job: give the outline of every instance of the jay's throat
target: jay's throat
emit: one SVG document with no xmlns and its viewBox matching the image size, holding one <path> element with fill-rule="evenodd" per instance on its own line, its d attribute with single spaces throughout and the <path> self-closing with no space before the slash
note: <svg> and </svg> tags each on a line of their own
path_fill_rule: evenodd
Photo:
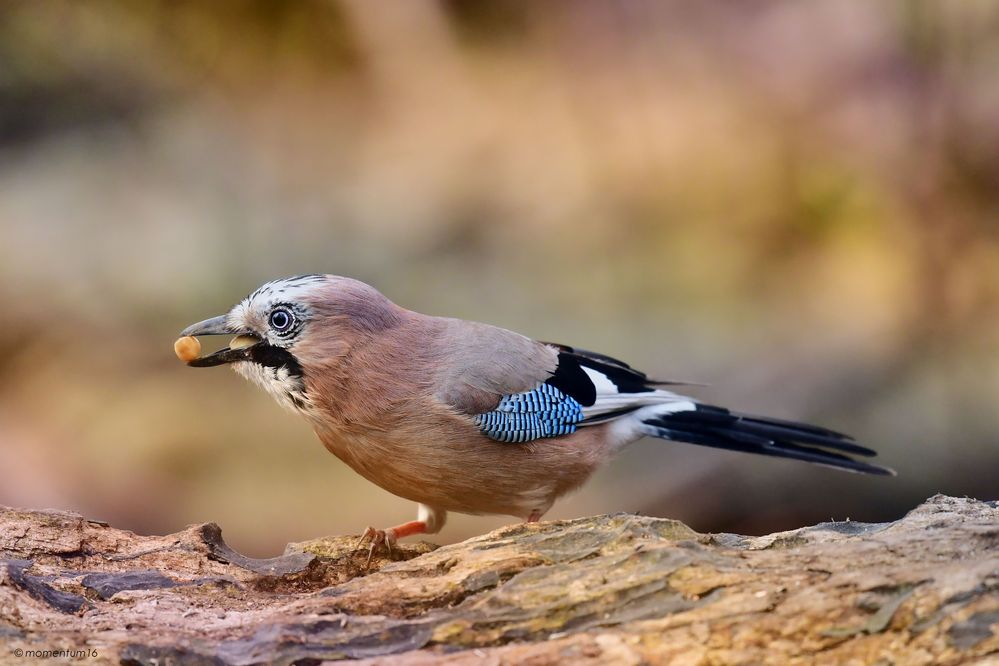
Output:
<svg viewBox="0 0 999 666">
<path fill-rule="evenodd" d="M 306 394 L 303 370 L 299 362 L 291 352 L 284 348 L 271 345 L 254 335 L 242 334 L 233 338 L 229 345 L 211 354 L 186 361 L 190 367 L 211 367 L 228 364 L 239 374 L 262 388 L 273 396 L 279 404 L 293 411 L 307 412 L 311 404 Z"/>
</svg>

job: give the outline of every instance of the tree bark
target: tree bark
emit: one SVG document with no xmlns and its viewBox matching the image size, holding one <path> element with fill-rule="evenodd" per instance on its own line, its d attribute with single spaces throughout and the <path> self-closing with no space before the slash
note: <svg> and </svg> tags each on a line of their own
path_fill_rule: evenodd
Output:
<svg viewBox="0 0 999 666">
<path fill-rule="evenodd" d="M 158 664 L 317 664 L 325 660 L 356 659 L 392 664 L 555 663 L 785 664 L 789 663 L 924 664 L 999 663 L 999 506 L 994 502 L 935 496 L 900 520 L 889 524 L 829 523 L 761 537 L 697 533 L 677 521 L 623 514 L 513 526 L 439 549 L 429 544 L 400 545 L 393 560 L 379 553 L 366 569 L 366 552 L 354 552 L 355 537 L 333 537 L 289 546 L 283 556 L 266 560 L 247 558 L 227 547 L 216 524 L 197 525 L 169 536 L 139 536 L 75 514 L 0 508 L 0 664 L 37 662 L 39 658 L 89 663 Z"/>
</svg>

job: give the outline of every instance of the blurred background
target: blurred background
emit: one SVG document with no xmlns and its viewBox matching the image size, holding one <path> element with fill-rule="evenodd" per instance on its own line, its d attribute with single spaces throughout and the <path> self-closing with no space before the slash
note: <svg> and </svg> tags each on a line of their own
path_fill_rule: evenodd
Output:
<svg viewBox="0 0 999 666">
<path fill-rule="evenodd" d="M 995 499 L 999 481 L 999 3 L 963 2 L 753 2 L 305 1 L 38 1 L 0 3 L 0 505 L 70 509 L 144 533 L 177 531 L 192 522 L 218 521 L 233 547 L 254 555 L 276 554 L 288 542 L 410 520 L 415 507 L 367 483 L 323 449 L 305 423 L 226 369 L 186 369 L 170 350 L 179 329 L 220 313 L 267 279 L 312 271 L 345 274 L 370 282 L 400 304 L 427 313 L 475 319 L 620 357 L 658 377 L 706 382 L 696 396 L 744 411 L 815 422 L 852 433 L 900 473 L 896 479 L 860 477 L 797 463 L 643 440 L 547 515 L 550 519 L 624 510 L 678 518 L 699 530 L 762 533 L 829 519 L 888 521 L 937 492 Z M 453 516 L 437 542 L 459 540 L 515 520 Z"/>
</svg>

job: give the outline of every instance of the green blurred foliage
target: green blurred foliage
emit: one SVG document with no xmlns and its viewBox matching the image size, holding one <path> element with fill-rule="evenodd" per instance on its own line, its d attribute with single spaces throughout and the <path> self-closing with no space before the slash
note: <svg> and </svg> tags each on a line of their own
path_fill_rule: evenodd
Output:
<svg viewBox="0 0 999 666">
<path fill-rule="evenodd" d="M 413 508 L 366 483 L 325 452 L 305 425 L 224 369 L 193 371 L 173 360 L 169 345 L 183 325 L 223 311 L 265 279 L 306 272 L 334 272 L 364 279 L 413 310 L 481 320 L 623 357 L 655 375 L 710 383 L 698 396 L 741 409 L 816 421 L 854 433 L 901 473 L 897 480 L 872 479 L 661 442 L 642 442 L 550 516 L 627 509 L 677 517 L 702 530 L 765 531 L 831 518 L 887 520 L 934 492 L 994 496 L 999 453 L 999 419 L 993 406 L 999 383 L 999 7 L 990 2 L 604 2 L 546 3 L 407 0 L 396 2 L 135 2 L 38 0 L 0 4 L 0 469 L 0 504 L 73 508 L 143 531 L 175 530 L 188 522 L 218 520 L 233 543 L 250 552 L 275 552 L 287 541 L 406 520 Z M 442 538 L 460 538 L 509 521 L 502 518 L 454 518 Z"/>
</svg>

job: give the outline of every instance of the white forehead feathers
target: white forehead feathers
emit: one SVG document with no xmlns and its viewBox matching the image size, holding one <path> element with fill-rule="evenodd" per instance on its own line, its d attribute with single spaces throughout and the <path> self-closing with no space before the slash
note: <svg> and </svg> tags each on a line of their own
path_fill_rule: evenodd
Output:
<svg viewBox="0 0 999 666">
<path fill-rule="evenodd" d="M 326 280 L 328 276 L 317 274 L 310 274 L 274 280 L 264 284 L 246 297 L 230 311 L 226 320 L 232 327 L 237 329 L 261 323 L 260 319 L 275 305 L 284 304 L 301 307 L 302 299 Z"/>
</svg>

